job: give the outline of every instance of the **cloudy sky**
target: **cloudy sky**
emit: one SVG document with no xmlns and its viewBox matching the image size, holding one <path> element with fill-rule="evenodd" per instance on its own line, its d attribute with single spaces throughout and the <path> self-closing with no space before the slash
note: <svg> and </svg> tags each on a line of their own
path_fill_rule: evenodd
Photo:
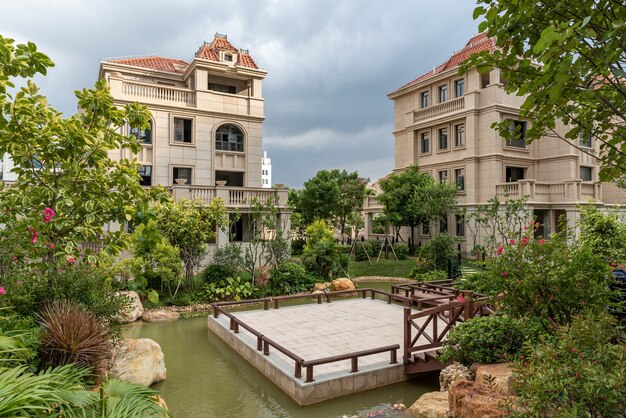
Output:
<svg viewBox="0 0 626 418">
<path fill-rule="evenodd" d="M 374 180 L 393 169 L 393 105 L 386 94 L 446 60 L 454 50 L 460 50 L 477 29 L 471 15 L 475 5 L 472 0 L 395 0 L 391 1 L 357 0 L 176 0 L 111 0 L 104 2 L 73 0 L 3 0 L 0 18 L 0 34 L 20 41 L 33 40 L 56 64 L 47 77 L 36 80 L 53 105 L 68 115 L 75 113 L 76 101 L 72 91 L 93 85 L 101 58 L 135 55 L 153 54 L 189 60 L 203 41 L 211 41 L 216 32 L 228 34 L 228 38 L 235 46 L 248 49 L 260 67 L 269 71 L 264 86 L 266 119 L 263 134 L 263 144 L 273 162 L 274 182 L 299 187 L 320 169 L 343 168 Z"/>
</svg>

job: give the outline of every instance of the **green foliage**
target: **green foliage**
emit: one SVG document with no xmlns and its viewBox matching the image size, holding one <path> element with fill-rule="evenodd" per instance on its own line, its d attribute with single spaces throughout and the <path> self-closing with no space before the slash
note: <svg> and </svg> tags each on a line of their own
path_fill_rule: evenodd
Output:
<svg viewBox="0 0 626 418">
<path fill-rule="evenodd" d="M 452 328 L 448 335 L 438 359 L 443 362 L 457 361 L 468 366 L 474 363 L 496 363 L 506 361 L 522 352 L 525 335 L 524 328 L 519 321 L 506 316 L 495 316 L 479 317 L 471 319 Z"/>
<path fill-rule="evenodd" d="M 530 355 L 513 363 L 518 401 L 509 407 L 508 413 L 515 417 L 539 416 L 546 417 L 620 417 L 626 415 L 626 345 L 616 344 L 617 330 L 615 319 L 605 313 L 575 317 L 570 326 L 562 326 L 553 338 L 546 338 L 527 347 Z"/>
<path fill-rule="evenodd" d="M 369 259 L 377 257 L 380 251 L 381 247 L 381 242 L 378 240 L 367 240 L 365 241 L 357 242 L 355 248 L 355 261 L 366 261 Z"/>
<path fill-rule="evenodd" d="M 71 364 L 75 364 L 86 367 L 95 375 L 104 377 L 111 354 L 112 346 L 107 326 L 93 314 L 88 312 L 78 305 L 72 302 L 58 300 L 41 307 L 40 319 L 43 330 L 39 352 L 42 364 L 47 367 L 56 367 Z"/>
<path fill-rule="evenodd" d="M 308 226 L 305 233 L 306 239 L 306 243 L 305 247 L 314 245 L 318 242 L 323 240 L 326 241 L 334 241 L 334 236 L 331 228 L 328 222 L 322 219 L 317 219 Z"/>
<path fill-rule="evenodd" d="M 393 245 L 393 248 L 398 259 L 401 260 L 406 260 L 408 256 L 409 250 L 409 248 L 407 244 L 399 242 L 398 242 Z"/>
<path fill-rule="evenodd" d="M 201 278 L 204 283 L 220 283 L 225 282 L 228 277 L 232 277 L 233 273 L 231 269 L 226 265 L 220 264 L 211 264 L 206 267 L 201 274 Z"/>
<path fill-rule="evenodd" d="M 185 274 L 188 287 L 193 288 L 193 270 L 199 263 L 206 253 L 206 244 L 215 238 L 217 229 L 227 226 L 227 217 L 225 208 L 222 200 L 218 198 L 213 200 L 208 204 L 198 201 L 183 199 L 176 202 L 170 201 L 159 203 L 155 206 L 156 224 L 163 235 L 172 245 L 178 249 L 185 268 Z"/>
<path fill-rule="evenodd" d="M 291 243 L 291 249 L 292 255 L 301 255 L 303 252 L 305 244 L 305 241 L 302 239 L 293 239 Z"/>
<path fill-rule="evenodd" d="M 349 259 L 347 255 L 340 252 L 339 247 L 334 241 L 324 240 L 320 240 L 311 245 L 307 242 L 302 259 L 306 270 L 324 280 L 326 280 L 346 272 Z"/>
<path fill-rule="evenodd" d="M 421 257 L 416 257 L 415 262 L 415 266 L 412 271 L 411 276 L 411 277 L 415 277 L 415 275 L 429 272 L 434 269 L 434 265 L 432 261 L 430 259 L 423 257 L 419 256 Z"/>
<path fill-rule="evenodd" d="M 125 245 L 124 227 L 118 232 L 103 233 L 104 226 L 110 222 L 117 222 L 122 226 L 134 217 L 136 203 L 146 200 L 146 193 L 139 184 L 138 163 L 125 159 L 115 161 L 108 157 L 108 151 L 121 149 L 139 152 L 140 145 L 135 138 L 122 135 L 119 128 L 128 124 L 132 126 L 146 126 L 149 119 L 149 111 L 138 103 L 128 104 L 121 108 L 115 104 L 104 79 L 97 82 L 92 90 L 86 89 L 75 92 L 81 112 L 67 118 L 50 106 L 35 84 L 30 79 L 24 83 L 18 79 L 46 73 L 47 68 L 53 65 L 49 58 L 39 52 L 34 44 L 16 45 L 12 39 L 0 37 L 0 154 L 8 153 L 15 164 L 16 182 L 9 187 L 0 187 L 0 204 L 8 210 L 1 221 L 6 227 L 0 231 L 0 238 L 14 246 L 14 253 L 27 257 L 33 267 L 45 268 L 50 259 L 74 252 L 80 243 L 97 240 L 101 236 L 105 236 L 105 249 L 114 254 Z M 14 93 L 8 93 L 17 77 L 17 84 L 26 84 Z M 38 248 L 38 252 L 31 251 L 34 243 Z"/>
<path fill-rule="evenodd" d="M 290 262 L 286 262 L 271 270 L 268 285 L 268 291 L 273 295 L 281 295 L 288 294 L 311 291 L 312 286 L 315 281 L 307 272 L 305 268 L 300 264 Z"/>
<path fill-rule="evenodd" d="M 442 270 L 447 270 L 448 265 L 448 261 L 456 256 L 455 239 L 447 233 L 439 233 L 432 237 L 430 241 L 421 248 L 420 255 L 428 260 L 432 264 L 435 269 Z"/>
<path fill-rule="evenodd" d="M 590 205 L 581 208 L 580 234 L 578 238 L 580 244 L 588 248 L 594 253 L 602 255 L 606 260 L 620 262 L 626 261 L 626 226 L 616 213 L 609 213 L 605 214 L 599 211 L 595 206 Z"/>
<path fill-rule="evenodd" d="M 228 301 L 232 300 L 237 301 L 249 298 L 254 295 L 254 287 L 250 282 L 242 280 L 240 277 L 228 277 L 225 281 L 220 283 L 214 282 L 205 283 L 196 293 L 196 297 L 199 301 L 207 303 L 218 301 Z"/>
<path fill-rule="evenodd" d="M 447 272 L 443 270 L 419 271 L 416 267 L 411 273 L 410 277 L 418 281 L 426 282 L 431 281 L 444 280 L 448 278 Z"/>
<path fill-rule="evenodd" d="M 592 249 L 580 244 L 568 245 L 560 239 L 545 240 L 533 238 L 531 228 L 521 241 L 511 241 L 500 249 L 501 254 L 493 262 L 485 279 L 494 294 L 502 293 L 501 305 L 503 310 L 512 316 L 536 318 L 542 322 L 546 332 L 551 332 L 559 325 L 567 324 L 578 314 L 586 310 L 604 310 L 610 303 L 610 273 L 600 254 L 594 253 Z"/>
<path fill-rule="evenodd" d="M 229 243 L 224 246 L 217 249 L 214 255 L 213 260 L 213 264 L 222 266 L 226 270 L 230 272 L 229 275 L 234 275 L 238 272 L 241 267 L 243 261 L 241 249 L 241 246 L 235 243 Z"/>
<path fill-rule="evenodd" d="M 519 117 L 532 122 L 526 132 L 526 139 L 532 141 L 546 135 L 556 142 L 555 136 L 571 141 L 577 147 L 579 136 L 589 137 L 600 144 L 600 152 L 593 154 L 602 160 L 601 180 L 605 181 L 622 177 L 626 166 L 623 146 L 626 141 L 626 127 L 624 120 L 626 109 L 624 81 L 626 77 L 624 66 L 624 38 L 626 34 L 626 8 L 623 2 L 610 0 L 579 1 L 572 8 L 572 2 L 565 0 L 552 0 L 546 3 L 529 0 L 479 0 L 473 17 L 480 20 L 479 31 L 484 31 L 496 40 L 497 49 L 483 53 L 466 63 L 465 68 L 478 67 L 482 72 L 498 67 L 506 80 L 505 91 L 524 98 Z M 503 138 L 511 138 L 508 120 L 495 124 Z M 567 131 L 563 136 L 555 126 L 564 126 Z"/>
</svg>

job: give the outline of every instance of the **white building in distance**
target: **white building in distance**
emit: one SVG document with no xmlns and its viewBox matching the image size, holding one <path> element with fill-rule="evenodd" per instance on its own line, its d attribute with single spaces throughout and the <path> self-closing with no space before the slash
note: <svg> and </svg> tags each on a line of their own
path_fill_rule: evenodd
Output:
<svg viewBox="0 0 626 418">
<path fill-rule="evenodd" d="M 267 151 L 263 151 L 262 164 L 262 176 L 261 174 L 262 183 L 261 188 L 272 188 L 272 171 L 271 158 L 267 158 Z"/>
</svg>

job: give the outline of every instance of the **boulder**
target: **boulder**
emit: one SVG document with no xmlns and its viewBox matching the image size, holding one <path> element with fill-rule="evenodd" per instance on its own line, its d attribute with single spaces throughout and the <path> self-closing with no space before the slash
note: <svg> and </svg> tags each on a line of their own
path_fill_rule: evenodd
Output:
<svg viewBox="0 0 626 418">
<path fill-rule="evenodd" d="M 164 362 L 164 356 L 160 346 L 155 341 L 145 338 L 138 339 L 126 339 L 121 341 L 115 348 L 113 352 L 112 364 L 109 372 L 111 377 L 121 380 L 145 386 L 149 386 L 166 378 L 166 370 Z"/>
<path fill-rule="evenodd" d="M 148 322 L 168 322 L 177 320 L 180 317 L 180 313 L 172 311 L 158 310 L 148 311 L 144 312 L 142 316 L 142 320 Z"/>
<path fill-rule="evenodd" d="M 128 323 L 133 322 L 141 318 L 143 314 L 144 309 L 138 294 L 133 291 L 120 291 L 115 294 L 127 297 L 131 301 L 123 310 L 119 312 L 117 316 L 117 320 L 121 323 Z"/>
<path fill-rule="evenodd" d="M 451 385 L 448 392 L 448 399 L 450 414 L 456 418 L 492 418 L 505 416 L 500 406 L 505 404 L 511 398 L 507 396 L 483 385 L 468 381 L 460 380 Z"/>
<path fill-rule="evenodd" d="M 441 391 L 447 391 L 452 383 L 456 382 L 458 380 L 463 380 L 474 381 L 474 373 L 471 372 L 470 369 L 458 362 L 455 362 L 443 369 L 440 373 L 439 379 Z"/>
<path fill-rule="evenodd" d="M 424 418 L 446 418 L 449 409 L 448 400 L 448 392 L 444 391 L 440 392 L 429 392 L 422 395 L 407 411 L 415 417 Z"/>
<path fill-rule="evenodd" d="M 501 393 L 507 395 L 514 395 L 515 393 L 513 387 L 513 374 L 509 364 L 505 363 L 499 364 L 481 364 L 476 367 L 476 382 L 492 388 Z"/>
<path fill-rule="evenodd" d="M 316 295 L 320 294 L 323 295 L 326 293 L 322 290 L 316 290 L 312 292 L 312 295 Z"/>
<path fill-rule="evenodd" d="M 331 283 L 329 282 L 325 282 L 323 283 L 315 283 L 314 286 L 314 291 L 323 291 L 327 289 L 331 286 Z"/>
<path fill-rule="evenodd" d="M 331 292 L 332 291 L 351 290 L 355 290 L 356 288 L 354 284 L 350 279 L 346 278 L 339 278 L 334 280 L 333 280 L 330 285 Z"/>
</svg>

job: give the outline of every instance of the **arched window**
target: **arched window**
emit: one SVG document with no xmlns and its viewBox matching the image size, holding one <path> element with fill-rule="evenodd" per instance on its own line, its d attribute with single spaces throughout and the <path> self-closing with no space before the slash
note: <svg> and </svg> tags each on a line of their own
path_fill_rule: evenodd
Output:
<svg viewBox="0 0 626 418">
<path fill-rule="evenodd" d="M 139 142 L 149 144 L 153 143 L 152 142 L 152 121 L 149 121 L 149 125 L 146 129 L 136 128 L 131 127 L 130 130 L 130 135 L 135 136 Z"/>
<path fill-rule="evenodd" d="M 216 149 L 224 151 L 231 151 L 244 152 L 244 136 L 241 130 L 237 127 L 233 125 L 227 124 L 219 127 L 216 132 Z"/>
</svg>

